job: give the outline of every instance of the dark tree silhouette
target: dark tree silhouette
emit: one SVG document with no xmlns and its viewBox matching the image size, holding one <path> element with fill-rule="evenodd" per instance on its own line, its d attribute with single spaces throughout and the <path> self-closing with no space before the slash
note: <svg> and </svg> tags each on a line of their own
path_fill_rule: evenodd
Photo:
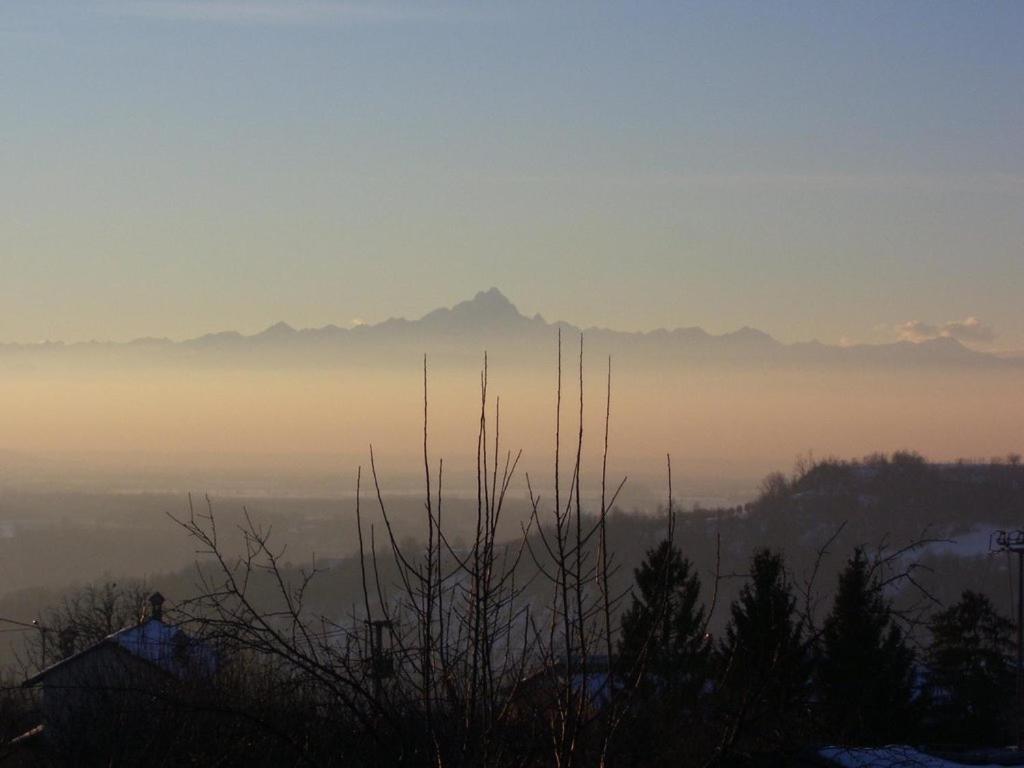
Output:
<svg viewBox="0 0 1024 768">
<path fill-rule="evenodd" d="M 621 746 L 627 765 L 676 765 L 701 743 L 699 702 L 707 677 L 710 642 L 706 634 L 705 608 L 700 602 L 700 581 L 691 563 L 668 539 L 647 552 L 640 567 L 634 570 L 636 586 L 631 605 L 624 614 L 618 648 L 618 663 L 628 688 L 635 688 L 632 724 Z"/>
<path fill-rule="evenodd" d="M 660 693 L 680 702 L 694 702 L 704 683 L 710 645 L 705 633 L 705 608 L 700 602 L 700 580 L 688 559 L 668 541 L 664 541 L 648 552 L 640 567 L 634 570 L 637 591 L 630 606 L 623 616 L 619 655 L 624 669 L 637 670 L 642 679 L 653 682 Z"/>
<path fill-rule="evenodd" d="M 723 641 L 717 651 L 719 673 L 717 694 L 719 714 L 724 723 L 718 754 L 719 759 L 766 752 L 780 753 L 796 745 L 795 737 L 806 726 L 812 661 L 803 621 L 797 616 L 795 596 L 780 554 L 762 548 L 753 556 L 750 582 L 744 585 L 731 608 L 731 616 Z"/>
<path fill-rule="evenodd" d="M 858 547 L 839 577 L 835 602 L 823 628 L 818 680 L 827 735 L 841 743 L 878 744 L 906 739 L 913 720 L 913 655 L 899 626 L 894 622 L 889 603 L 884 598 L 879 580 L 863 550 Z"/>
<path fill-rule="evenodd" d="M 937 735 L 941 740 L 979 744 L 992 743 L 1007 736 L 1008 716 L 1012 715 L 1014 683 L 1010 658 L 1013 652 L 1013 623 L 999 613 L 985 595 L 970 591 L 964 591 L 959 602 L 934 616 L 931 623 L 932 643 L 927 654 L 928 690 Z"/>
</svg>

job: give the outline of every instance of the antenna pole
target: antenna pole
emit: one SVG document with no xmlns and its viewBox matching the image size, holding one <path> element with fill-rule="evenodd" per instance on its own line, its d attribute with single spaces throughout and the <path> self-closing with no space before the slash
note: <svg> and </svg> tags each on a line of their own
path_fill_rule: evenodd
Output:
<svg viewBox="0 0 1024 768">
<path fill-rule="evenodd" d="M 1024 549 L 1018 548 L 1018 582 L 1017 595 L 1018 599 L 1017 612 L 1017 650 L 1016 683 L 1018 712 L 1017 723 L 1017 748 L 1019 753 L 1024 751 Z"/>
<path fill-rule="evenodd" d="M 1018 555 L 1017 616 L 1017 633 L 1016 686 L 1017 702 L 1017 753 L 1024 753 L 1024 529 L 1014 531 L 996 531 L 993 535 L 994 546 L 990 543 L 990 550 L 1012 552 Z"/>
</svg>

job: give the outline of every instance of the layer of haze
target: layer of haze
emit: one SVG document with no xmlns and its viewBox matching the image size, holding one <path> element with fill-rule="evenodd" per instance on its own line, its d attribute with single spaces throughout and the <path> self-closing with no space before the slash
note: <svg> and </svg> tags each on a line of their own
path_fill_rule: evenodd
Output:
<svg viewBox="0 0 1024 768">
<path fill-rule="evenodd" d="M 718 332 L 752 324 L 783 339 L 886 340 L 911 319 L 935 325 L 974 316 L 995 329 L 996 348 L 1024 349 L 1020 287 L 1024 282 L 1023 6 L 1020 2 L 707 3 L 351 3 L 338 0 L 38 0 L 0 5 L 0 341 L 181 338 L 221 329 L 256 331 L 280 319 L 299 327 L 422 314 L 494 283 L 516 297 L 523 312 L 624 329 L 701 325 Z M 167 413 L 131 411 L 143 395 L 125 391 L 125 427 L 79 412 L 106 384 L 84 382 L 75 405 L 40 404 L 72 384 L 8 393 L 75 418 L 2 430 L 42 450 L 64 445 L 123 447 L 160 443 L 146 426 L 165 419 L 168 446 L 277 448 L 340 434 L 317 421 L 309 404 L 329 400 L 330 385 L 315 380 L 290 438 L 245 425 L 243 404 L 270 403 L 275 380 L 212 421 L 206 414 L 234 385 L 185 381 L 149 383 L 139 391 L 168 391 Z M 746 453 L 788 452 L 808 441 L 778 437 L 754 450 L 722 425 L 697 421 L 709 438 Z M 962 451 L 973 450 L 980 425 L 967 424 Z M 966 420 L 970 402 L 959 401 L 957 418 Z M 918 418 L 923 444 L 932 428 Z M 937 440 L 920 447 L 954 450 Z"/>
<path fill-rule="evenodd" d="M 221 371 L 6 375 L 0 382 L 0 453 L 4 458 L 0 484 L 87 485 L 74 471 L 87 472 L 93 486 L 107 488 L 279 493 L 351 492 L 357 464 L 368 465 L 368 445 L 373 442 L 387 491 L 405 492 L 417 487 L 421 470 L 422 394 L 418 362 L 413 359 L 404 371 Z M 1022 372 L 874 373 L 739 370 L 653 373 L 617 371 L 613 388 L 610 467 L 614 476 L 630 474 L 630 492 L 662 487 L 665 452 L 671 452 L 680 477 L 701 479 L 700 495 L 744 495 L 769 470 L 788 467 L 797 454 L 857 456 L 878 450 L 917 449 L 936 459 L 1001 455 L 1021 448 L 1024 412 L 1017 404 L 1024 379 Z M 502 445 L 525 450 L 521 468 L 548 487 L 554 436 L 554 371 L 512 371 L 492 364 L 491 392 L 501 396 Z M 435 370 L 431 377 L 431 451 L 434 459 L 444 456 L 449 491 L 472 494 L 479 394 L 477 373 L 467 369 Z M 603 371 L 588 371 L 585 404 L 585 482 L 591 491 L 598 476 L 604 405 Z M 575 381 L 568 373 L 563 411 L 563 440 L 571 451 L 578 426 Z M 678 492 L 693 495 L 694 489 L 680 482 Z"/>
</svg>

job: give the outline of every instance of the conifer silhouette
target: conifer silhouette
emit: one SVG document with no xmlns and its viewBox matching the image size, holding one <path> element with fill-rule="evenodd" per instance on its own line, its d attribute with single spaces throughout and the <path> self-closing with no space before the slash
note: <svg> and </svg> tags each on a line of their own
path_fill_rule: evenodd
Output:
<svg viewBox="0 0 1024 768">
<path fill-rule="evenodd" d="M 837 591 L 832 610 L 824 624 L 818 677 L 826 728 L 830 737 L 842 743 L 881 744 L 907 739 L 910 726 L 913 703 L 913 655 L 898 624 L 894 622 L 890 606 L 863 550 L 858 547 L 839 577 Z"/>
</svg>

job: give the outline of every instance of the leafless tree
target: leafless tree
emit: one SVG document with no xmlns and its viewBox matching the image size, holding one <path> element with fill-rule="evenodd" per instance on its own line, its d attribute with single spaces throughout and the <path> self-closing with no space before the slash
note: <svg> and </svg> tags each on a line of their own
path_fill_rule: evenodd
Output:
<svg viewBox="0 0 1024 768">
<path fill-rule="evenodd" d="M 498 533 L 521 454 L 502 447 L 500 399 L 490 397 L 486 353 L 481 372 L 476 461 L 476 521 L 467 547 L 450 542 L 444 519 L 443 462 L 430 456 L 428 366 L 423 364 L 424 543 L 412 547 L 398 539 L 386 501 L 381 472 L 371 445 L 369 468 L 380 525 L 369 520 L 363 506 L 363 469 L 356 473 L 356 515 L 362 595 L 360 603 L 343 621 L 316 614 L 308 607 L 308 592 L 318 573 L 316 564 L 290 577 L 269 531 L 246 512 L 241 526 L 242 554 L 232 558 L 209 498 L 200 509 L 190 501 L 188 516 L 175 520 L 195 542 L 205 562 L 197 568 L 198 596 L 178 606 L 179 615 L 224 649 L 226 658 L 259 659 L 298 689 L 314 691 L 326 720 L 353 734 L 351 743 L 377 759 L 397 753 L 435 766 L 549 764 L 560 766 L 607 763 L 614 734 L 629 710 L 629 692 L 642 671 L 613 669 L 614 618 L 623 593 L 613 591 L 615 561 L 608 547 L 607 520 L 626 479 L 609 491 L 607 473 L 611 404 L 611 363 L 609 359 L 599 510 L 589 515 L 582 499 L 583 419 L 583 343 L 580 339 L 578 414 L 569 484 L 564 488 L 562 430 L 562 348 L 559 334 L 555 413 L 553 500 L 547 506 L 527 475 L 531 511 L 516 540 L 501 541 Z M 669 480 L 668 537 L 675 528 Z M 544 605 L 530 596 L 547 591 L 550 600 Z"/>
</svg>

